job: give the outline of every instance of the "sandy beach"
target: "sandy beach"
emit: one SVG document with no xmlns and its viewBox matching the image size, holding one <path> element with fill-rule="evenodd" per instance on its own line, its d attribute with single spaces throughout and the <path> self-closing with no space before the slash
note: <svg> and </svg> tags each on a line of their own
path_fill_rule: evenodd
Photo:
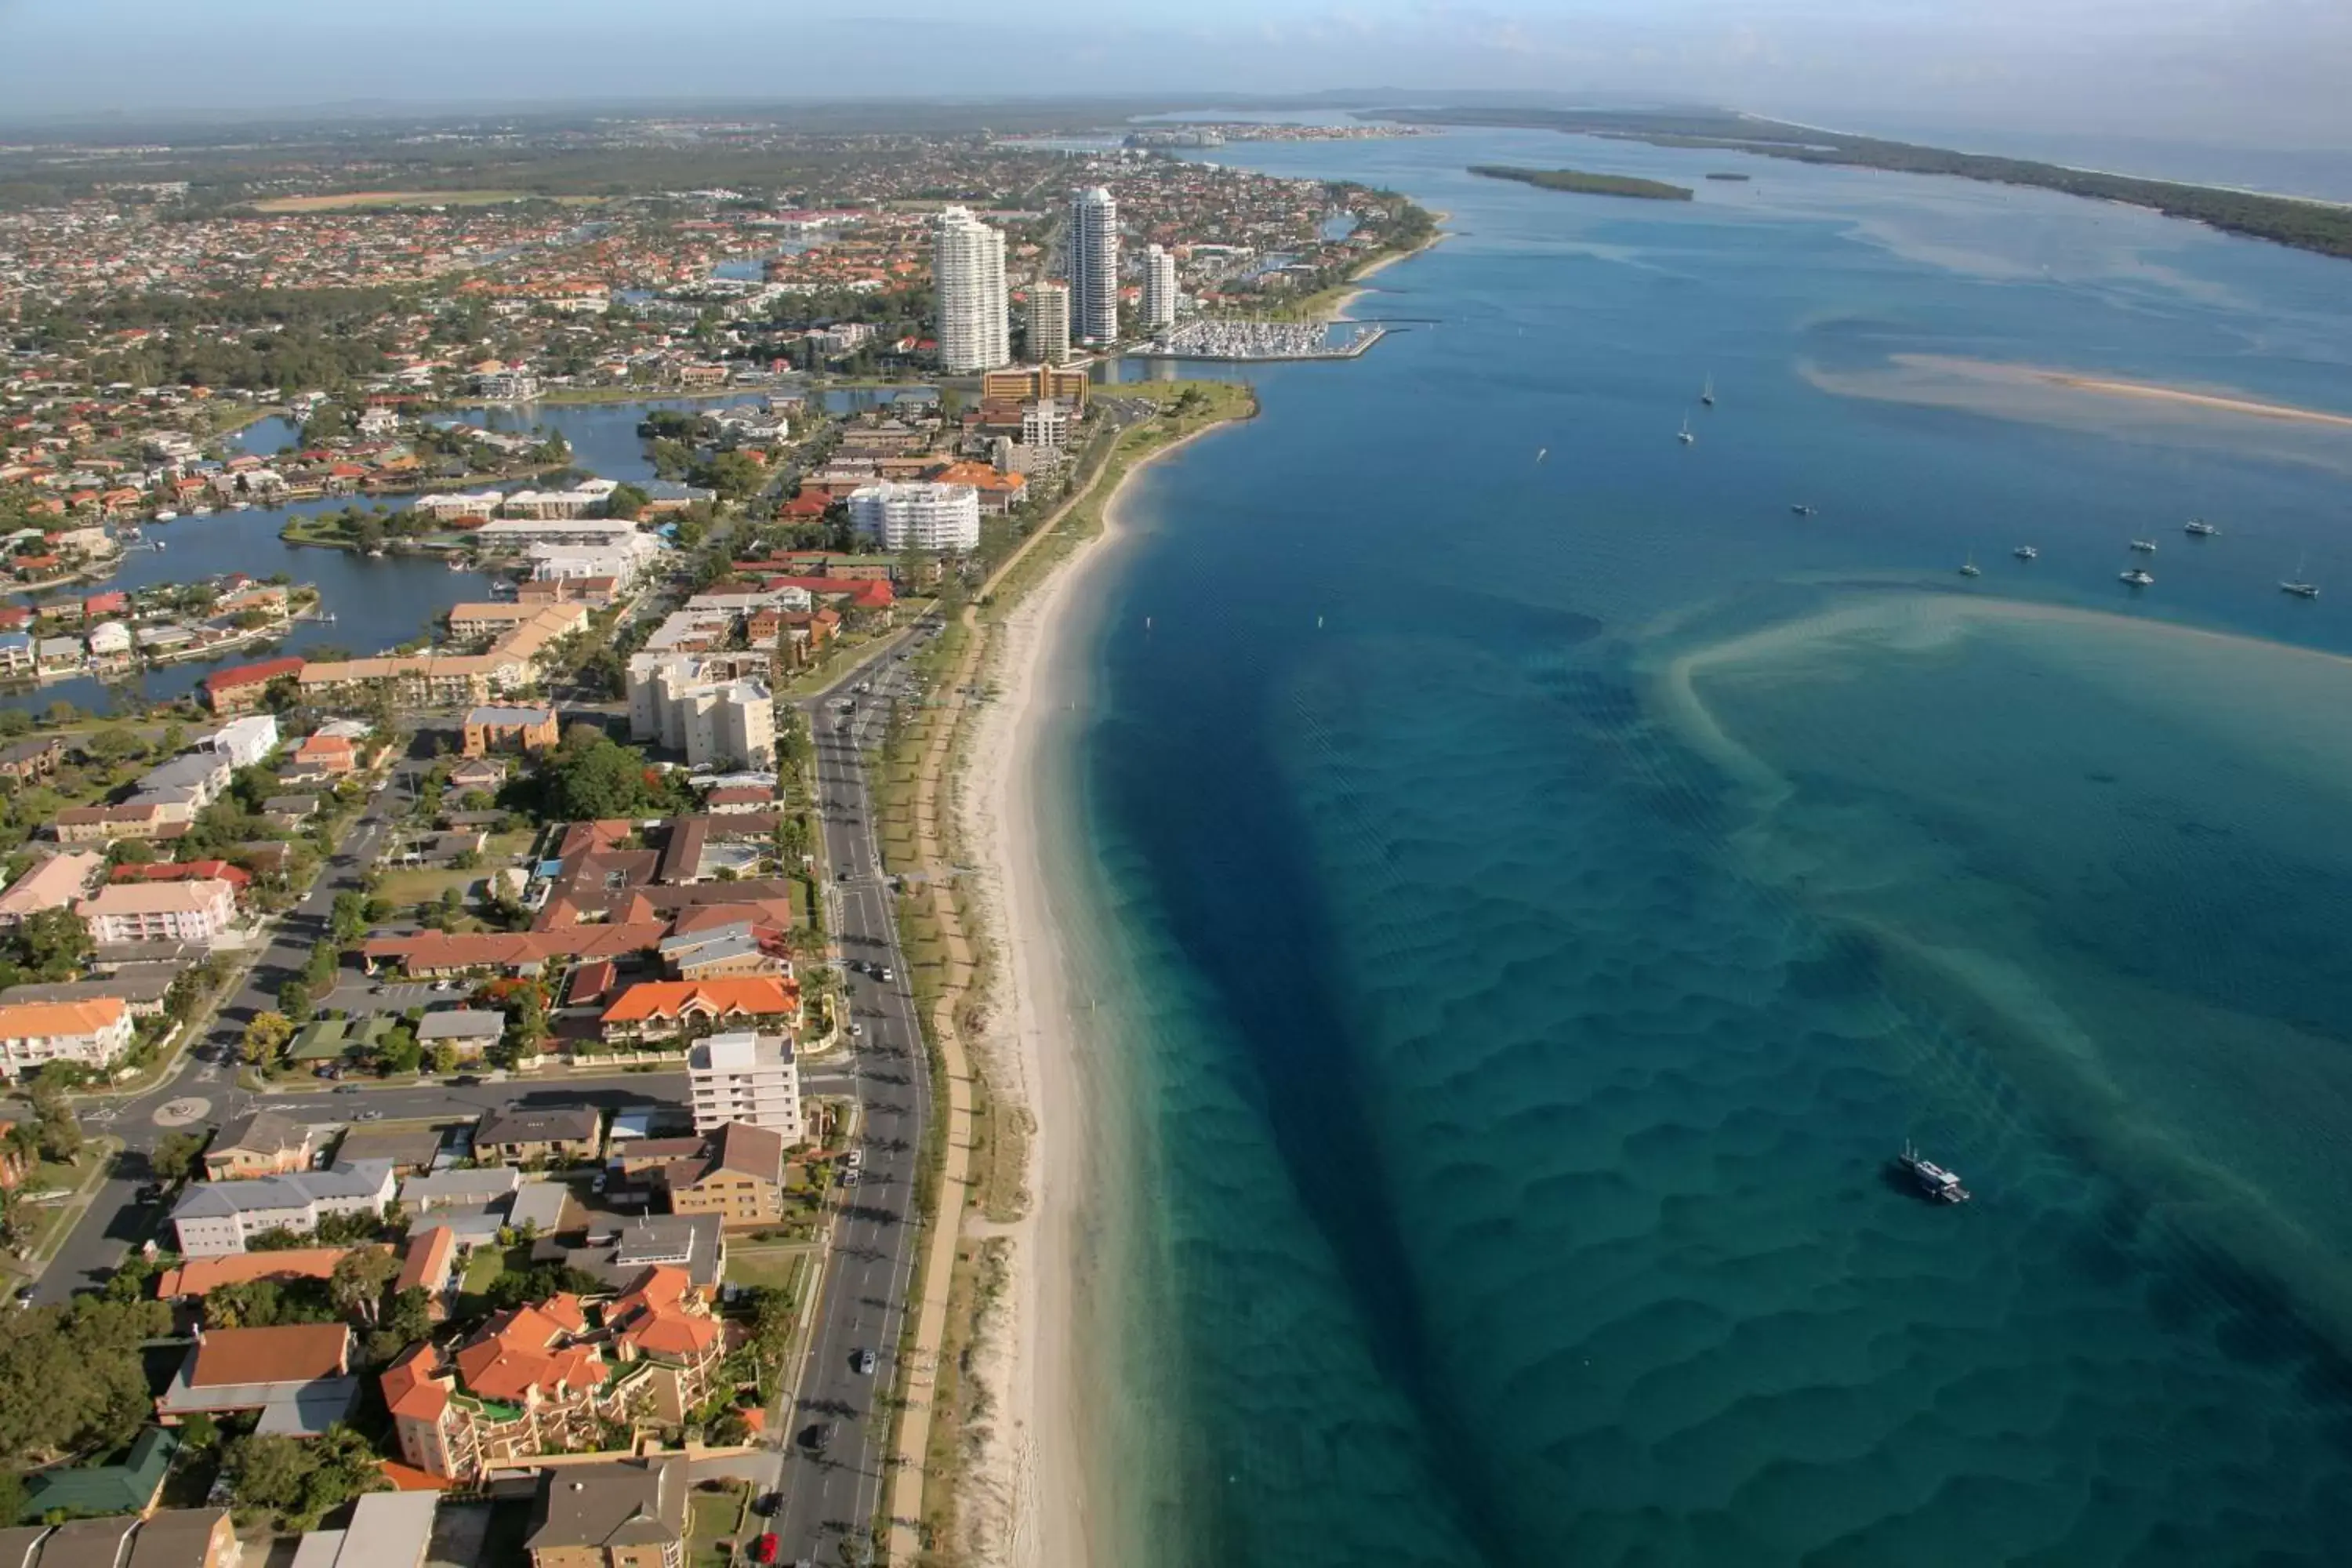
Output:
<svg viewBox="0 0 2352 1568">
<path fill-rule="evenodd" d="M 1120 513 L 1135 475 L 1223 426 L 1210 426 L 1132 464 L 1105 510 L 1103 531 L 1073 552 L 1000 623 L 988 669 L 1002 696 L 975 727 L 956 805 L 982 872 L 978 901 L 989 943 L 1001 959 L 981 1053 L 992 1091 L 1003 1105 L 1024 1110 L 1030 1129 L 1024 1185 L 1030 1200 L 1021 1219 L 1003 1226 L 967 1220 L 966 1231 L 1011 1242 L 1004 1286 L 974 1348 L 973 1377 L 991 1393 L 995 1413 L 970 1470 L 959 1526 L 970 1561 L 997 1568 L 1084 1568 L 1106 1550 L 1089 1516 L 1087 1457 L 1073 1357 L 1080 1237 L 1093 1186 L 1086 1142 L 1086 1087 L 1103 1041 L 1086 1031 L 1073 1005 L 1072 960 L 1032 789 L 1064 706 L 1078 698 L 1090 594 L 1115 556 Z"/>
<path fill-rule="evenodd" d="M 1354 307 L 1370 290 L 1363 286 L 1367 279 L 1392 266 L 1422 254 L 1448 237 L 1447 232 L 1441 229 L 1421 244 L 1409 250 L 1392 253 L 1367 266 L 1350 279 L 1350 289 L 1338 301 L 1333 311 L 1334 320 L 1351 320 Z M 1432 216 L 1436 222 L 1443 224 L 1450 215 L 1435 211 Z"/>
</svg>

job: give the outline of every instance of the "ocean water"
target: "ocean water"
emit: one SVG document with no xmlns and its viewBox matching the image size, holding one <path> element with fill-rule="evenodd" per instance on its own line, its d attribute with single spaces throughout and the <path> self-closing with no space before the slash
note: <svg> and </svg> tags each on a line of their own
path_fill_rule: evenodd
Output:
<svg viewBox="0 0 2352 1568">
<path fill-rule="evenodd" d="M 2116 399 L 1958 407 L 1874 391 L 1899 353 L 2041 365 L 2352 413 L 2343 265 L 2042 194 L 1772 163 L 1685 206 L 1572 197 L 1466 177 L 1477 161 L 1572 165 L 1698 183 L 1724 157 L 1504 132 L 1373 143 L 1227 148 L 1226 160 L 1392 185 L 1450 213 L 1454 239 L 1381 275 L 1365 313 L 1435 319 L 1350 363 L 1264 371 L 1263 414 L 1149 472 L 1082 636 L 1076 705 L 1042 779 L 1091 1029 L 1096 1162 L 1078 1333 L 1102 1561 L 1157 1564 L 2285 1564 L 2352 1561 L 2352 615 L 2342 483 L 2352 432 L 2315 426 L 2258 449 Z M 1931 1208 L 1887 1173 L 1906 1138 L 1965 1173 L 1977 1201 Z M 2121 585 L 2131 538 L 2157 541 L 2151 590 Z M 2329 591 L 2313 602 L 2276 590 L 2298 568 Z"/>
</svg>

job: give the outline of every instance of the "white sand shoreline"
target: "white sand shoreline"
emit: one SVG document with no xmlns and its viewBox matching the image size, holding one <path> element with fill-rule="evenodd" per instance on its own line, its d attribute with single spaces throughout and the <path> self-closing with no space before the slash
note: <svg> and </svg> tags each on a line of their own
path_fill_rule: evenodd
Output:
<svg viewBox="0 0 2352 1568">
<path fill-rule="evenodd" d="M 995 1412 L 971 1469 L 960 1529 L 972 1562 L 1007 1568 L 1077 1568 L 1103 1559 L 1102 1521 L 1091 1512 L 1089 1460 L 1075 1360 L 1081 1233 L 1091 1192 L 1084 1088 L 1098 1041 L 1078 1026 L 1071 945 L 1062 935 L 1062 920 L 1034 793 L 1062 707 L 1071 701 L 1091 620 L 1086 589 L 1115 554 L 1121 508 L 1136 475 L 1223 425 L 1211 425 L 1132 463 L 1105 507 L 1102 532 L 1077 546 L 1003 619 L 990 670 L 1003 695 L 978 725 L 957 805 L 980 866 L 982 921 L 1000 961 L 983 1051 L 992 1094 L 1008 1115 L 1025 1110 L 1029 1125 L 1023 1218 L 1003 1226 L 967 1221 L 968 1231 L 1006 1237 L 1012 1246 L 1003 1289 L 975 1348 L 974 1374 L 992 1394 Z"/>
</svg>

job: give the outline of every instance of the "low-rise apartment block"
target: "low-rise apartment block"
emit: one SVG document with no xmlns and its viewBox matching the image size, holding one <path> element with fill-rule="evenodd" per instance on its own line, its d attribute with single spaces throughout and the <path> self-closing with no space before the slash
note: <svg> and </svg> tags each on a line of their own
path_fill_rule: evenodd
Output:
<svg viewBox="0 0 2352 1568">
<path fill-rule="evenodd" d="M 106 997 L 73 1002 L 0 1005 L 0 1069 L 19 1074 L 30 1072 L 52 1061 L 66 1061 L 101 1070 L 109 1068 L 131 1046 L 135 1031 L 129 1007 L 118 998 Z"/>
<path fill-rule="evenodd" d="M 93 940 L 100 944 L 141 942 L 171 942 L 207 945 L 232 929 L 236 919 L 235 888 L 229 881 L 212 881 L 110 883 L 78 905 L 78 911 L 89 924 Z"/>
<path fill-rule="evenodd" d="M 797 1063 L 790 1037 L 742 1030 L 713 1035 L 696 1044 L 688 1053 L 689 1097 L 696 1131 L 709 1133 L 737 1123 L 765 1130 L 779 1135 L 787 1145 L 799 1143 L 804 1134 Z"/>
<path fill-rule="evenodd" d="M 395 1194 L 395 1181 L 390 1161 L 340 1162 L 332 1170 L 196 1184 L 185 1189 L 171 1215 L 181 1254 L 190 1258 L 244 1252 L 253 1237 L 278 1228 L 299 1234 L 312 1230 L 325 1215 L 379 1214 Z"/>
<path fill-rule="evenodd" d="M 470 710 L 465 719 L 462 752 L 467 758 L 479 758 L 494 752 L 532 752 L 553 748 L 560 740 L 558 714 L 554 709 L 503 706 L 483 706 Z"/>
</svg>

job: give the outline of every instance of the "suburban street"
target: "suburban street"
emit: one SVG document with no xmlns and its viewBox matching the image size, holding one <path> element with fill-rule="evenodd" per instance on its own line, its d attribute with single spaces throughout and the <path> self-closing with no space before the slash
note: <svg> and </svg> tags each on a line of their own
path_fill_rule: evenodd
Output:
<svg viewBox="0 0 2352 1568">
<path fill-rule="evenodd" d="M 820 1283 L 803 1365 L 788 1370 L 783 1429 L 773 1435 L 774 1451 L 751 1462 L 762 1489 L 783 1494 L 773 1520 L 783 1562 L 838 1560 L 843 1537 L 861 1543 L 882 1499 L 889 1421 L 880 1397 L 892 1386 L 915 1259 L 914 1182 L 931 1091 L 859 747 L 878 742 L 886 717 L 876 699 L 904 679 L 894 658 L 909 638 L 888 638 L 825 692 L 807 701 L 824 845 L 824 895 L 850 1020 L 860 1030 L 841 1054 L 803 1068 L 804 1094 L 855 1099 L 850 1144 L 863 1152 L 855 1184 L 836 1186 L 834 1240 Z M 236 1085 L 236 1050 L 244 1026 L 325 936 L 335 894 L 359 889 L 402 798 L 390 780 L 376 794 L 310 894 L 275 924 L 268 946 L 165 1081 L 129 1100 L 85 1099 L 81 1116 L 92 1131 L 120 1139 L 127 1149 L 38 1282 L 37 1300 L 47 1305 L 102 1284 L 129 1251 L 157 1233 L 164 1210 L 134 1200 L 150 1173 L 141 1156 L 174 1127 L 222 1123 L 260 1107 L 319 1124 L 383 1121 L 469 1120 L 496 1106 L 589 1102 L 607 1109 L 686 1102 L 684 1073 L 546 1073 L 468 1084 L 433 1080 L 337 1092 L 326 1085 L 257 1094 Z M 838 731 L 832 702 L 866 680 L 876 684 Z M 394 985 L 383 1006 L 425 1000 L 430 988 Z M 416 773 L 428 764 L 412 756 L 396 766 Z M 858 1371 L 863 1352 L 877 1357 L 871 1374 Z"/>
<path fill-rule="evenodd" d="M 156 1087 L 130 1099 L 83 1097 L 77 1105 L 87 1130 L 120 1140 L 126 1148 L 37 1284 L 36 1302 L 48 1305 L 104 1283 L 128 1251 L 152 1235 L 162 1210 L 136 1202 L 136 1189 L 152 1178 L 142 1157 L 165 1131 L 192 1121 L 217 1123 L 248 1108 L 236 1086 L 236 1053 L 245 1026 L 256 1013 L 276 1006 L 276 990 L 287 979 L 302 973 L 313 947 L 327 936 L 335 895 L 360 889 L 396 808 L 396 783 L 427 766 L 413 755 L 396 762 L 301 902 L 275 921 L 267 944 L 218 1009 L 207 1034 L 184 1045 L 173 1070 Z M 205 1108 L 192 1117 L 182 1103 L 199 1100 Z M 155 1116 L 168 1105 L 176 1109 L 160 1127 Z"/>
</svg>

